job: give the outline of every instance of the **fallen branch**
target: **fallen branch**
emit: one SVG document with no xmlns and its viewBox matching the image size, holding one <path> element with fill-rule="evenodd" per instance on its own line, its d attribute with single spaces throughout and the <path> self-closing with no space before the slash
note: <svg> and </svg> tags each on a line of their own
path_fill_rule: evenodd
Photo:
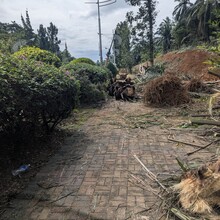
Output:
<svg viewBox="0 0 220 220">
<path fill-rule="evenodd" d="M 146 185 L 144 182 L 144 181 L 137 177 L 132 174 L 130 174 L 133 179 L 137 181 L 137 183 L 130 181 L 132 180 L 127 180 L 130 182 L 135 185 L 144 190 L 146 190 L 150 192 L 161 199 L 164 199 L 159 195 L 158 191 L 154 190 L 150 185 Z M 139 183 L 143 184 L 142 185 L 141 187 Z"/>
<path fill-rule="evenodd" d="M 192 126 L 193 124 L 204 125 L 213 125 L 220 126 L 220 122 L 219 121 L 205 120 L 199 120 L 191 119 Z"/>
<path fill-rule="evenodd" d="M 218 114 L 213 114 L 212 116 L 209 114 L 199 114 L 197 115 L 191 115 L 191 117 L 210 117 L 215 116 L 219 117 L 220 115 Z M 220 108 L 220 107 L 219 106 L 219 108 Z"/>
<path fill-rule="evenodd" d="M 209 70 L 208 73 L 212 75 L 216 76 L 220 78 L 220 74 L 216 72 L 212 71 L 214 70 Z"/>
<path fill-rule="evenodd" d="M 67 194 L 66 195 L 59 198 L 48 203 L 51 204 L 58 201 L 71 195 L 77 191 L 72 191 L 74 192 L 71 192 Z"/>
<path fill-rule="evenodd" d="M 213 110 L 220 109 L 220 105 L 216 105 L 218 106 L 215 106 L 212 108 Z"/>
<path fill-rule="evenodd" d="M 187 216 L 184 214 L 179 210 L 175 208 L 171 208 L 171 212 L 177 217 L 182 220 L 195 220 L 197 219 Z"/>
<path fill-rule="evenodd" d="M 188 156 L 189 156 L 201 150 L 204 150 L 205 149 L 214 143 L 218 142 L 219 140 L 220 142 L 220 139 L 218 139 L 208 144 L 201 148 L 186 154 Z"/>
<path fill-rule="evenodd" d="M 178 142 L 176 143 L 184 144 L 195 147 L 199 148 L 203 147 L 201 145 L 197 145 L 192 143 L 184 142 L 179 140 L 171 139 L 173 138 L 168 138 L 169 141 Z"/>
<path fill-rule="evenodd" d="M 179 159 L 177 156 L 176 159 L 179 165 L 182 170 L 182 171 L 186 172 L 188 169 Z"/>
<path fill-rule="evenodd" d="M 217 81 L 212 81 L 202 82 L 205 84 L 216 84 L 220 83 L 220 80 L 215 80 Z"/>
<path fill-rule="evenodd" d="M 63 184 L 55 183 L 50 183 L 47 185 L 45 184 L 44 186 L 44 183 L 37 183 L 38 186 L 44 189 L 51 189 L 51 188 L 63 186 Z"/>
<path fill-rule="evenodd" d="M 144 209 L 141 211 L 135 213 L 132 215 L 131 215 L 124 220 L 127 220 L 129 219 L 132 218 L 133 215 L 135 215 L 133 216 L 146 212 L 150 211 L 152 208 L 151 206 L 150 208 Z"/>
<path fill-rule="evenodd" d="M 155 174 L 152 173 L 142 162 L 135 154 L 134 157 L 141 165 L 145 170 L 147 172 L 146 174 L 148 178 L 149 178 L 153 181 L 154 181 L 159 185 L 160 185 L 162 189 L 163 189 L 167 192 L 168 192 L 167 188 L 161 183 L 160 183 Z"/>
</svg>

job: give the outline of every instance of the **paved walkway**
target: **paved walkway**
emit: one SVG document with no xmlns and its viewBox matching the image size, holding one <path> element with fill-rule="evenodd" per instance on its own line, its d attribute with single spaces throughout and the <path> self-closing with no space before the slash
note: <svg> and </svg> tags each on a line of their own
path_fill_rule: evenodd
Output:
<svg viewBox="0 0 220 220">
<path fill-rule="evenodd" d="M 11 208 L 8 209 L 1 218 L 5 220 L 58 220 L 105 219 L 109 220 L 118 219 L 159 219 L 159 214 L 142 212 L 150 207 L 157 201 L 157 197 L 148 190 L 144 190 L 131 182 L 132 174 L 145 174 L 140 165 L 135 159 L 133 155 L 136 154 L 145 165 L 155 174 L 162 173 L 175 173 L 179 168 L 175 159 L 176 156 L 181 157 L 187 152 L 194 149 L 188 146 L 181 146 L 167 140 L 169 135 L 181 135 L 182 140 L 192 141 L 202 143 L 203 141 L 188 133 L 162 128 L 167 118 L 157 115 L 158 111 L 145 107 L 140 103 L 128 103 L 111 101 L 99 110 L 95 111 L 93 115 L 78 131 L 74 132 L 72 136 L 68 137 L 64 145 L 60 150 L 37 175 L 25 190 L 12 201 Z M 207 157 L 208 152 L 204 151 L 200 155 Z M 151 114 L 154 121 L 149 121 Z M 145 125 L 147 129 L 143 129 L 142 125 Z M 138 118 L 141 114 L 143 119 Z M 160 120 L 164 120 L 163 124 Z"/>
</svg>

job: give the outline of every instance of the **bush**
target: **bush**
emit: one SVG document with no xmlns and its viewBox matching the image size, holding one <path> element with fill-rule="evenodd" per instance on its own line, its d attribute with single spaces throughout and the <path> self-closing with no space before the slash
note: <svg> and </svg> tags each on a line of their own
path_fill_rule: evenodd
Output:
<svg viewBox="0 0 220 220">
<path fill-rule="evenodd" d="M 105 92 L 107 91 L 107 87 L 109 83 L 111 74 L 109 70 L 105 68 L 88 64 L 84 63 L 73 64 L 71 61 L 70 63 L 64 66 L 63 70 L 75 77 L 76 79 L 80 81 L 80 102 L 83 103 L 92 103 L 106 99 L 105 98 Z"/>
<path fill-rule="evenodd" d="M 107 66 L 106 65 L 107 69 L 109 69 L 111 72 L 113 77 L 117 77 L 116 76 L 118 72 L 118 71 L 114 64 L 110 62 L 109 62 Z"/>
<path fill-rule="evenodd" d="M 57 67 L 59 67 L 61 64 L 61 62 L 59 58 L 54 54 L 46 50 L 43 50 L 39 48 L 35 47 L 31 47 L 27 46 L 28 47 L 23 47 L 18 51 L 13 54 L 13 58 L 14 57 L 25 60 L 29 60 L 40 61 L 47 64 L 53 65 Z"/>
<path fill-rule="evenodd" d="M 73 60 L 69 63 L 73 64 L 84 63 L 92 65 L 96 65 L 91 59 L 87 58 L 78 58 Z"/>
<path fill-rule="evenodd" d="M 25 60 L 14 57 L 0 55 L 0 121 L 0 132 L 6 134 L 9 136 L 14 138 L 14 140 L 19 140 L 28 135 L 28 132 L 34 134 L 36 129 L 43 127 L 46 132 L 50 132 L 55 128 L 57 124 L 69 115 L 77 103 L 78 102 L 79 86 L 79 82 L 72 76 L 66 75 L 54 66 L 32 60 Z"/>
</svg>

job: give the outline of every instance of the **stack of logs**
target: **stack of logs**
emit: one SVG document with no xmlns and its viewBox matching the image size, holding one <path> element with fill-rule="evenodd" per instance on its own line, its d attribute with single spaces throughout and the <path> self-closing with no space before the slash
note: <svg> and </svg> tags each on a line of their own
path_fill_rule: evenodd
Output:
<svg viewBox="0 0 220 220">
<path fill-rule="evenodd" d="M 121 79 L 121 78 L 117 80 L 112 81 L 112 82 L 109 87 L 108 91 L 110 96 L 114 96 L 116 100 L 122 100 L 126 101 L 133 100 L 135 97 L 135 89 L 134 82 L 131 81 L 131 78 L 127 77 L 126 79 Z"/>
</svg>

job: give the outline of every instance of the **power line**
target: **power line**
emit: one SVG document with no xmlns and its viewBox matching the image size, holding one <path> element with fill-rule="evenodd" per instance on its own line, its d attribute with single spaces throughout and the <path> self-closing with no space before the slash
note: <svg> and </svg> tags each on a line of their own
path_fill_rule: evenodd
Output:
<svg viewBox="0 0 220 220">
<path fill-rule="evenodd" d="M 87 4 L 97 4 L 98 10 L 98 25 L 99 33 L 98 31 L 99 39 L 99 49 L 100 63 L 102 66 L 103 61 L 102 48 L 102 40 L 101 25 L 100 10 L 101 7 L 107 6 L 113 4 L 117 2 L 117 0 L 106 0 L 102 1 L 98 0 L 95 2 L 84 2 Z"/>
</svg>

